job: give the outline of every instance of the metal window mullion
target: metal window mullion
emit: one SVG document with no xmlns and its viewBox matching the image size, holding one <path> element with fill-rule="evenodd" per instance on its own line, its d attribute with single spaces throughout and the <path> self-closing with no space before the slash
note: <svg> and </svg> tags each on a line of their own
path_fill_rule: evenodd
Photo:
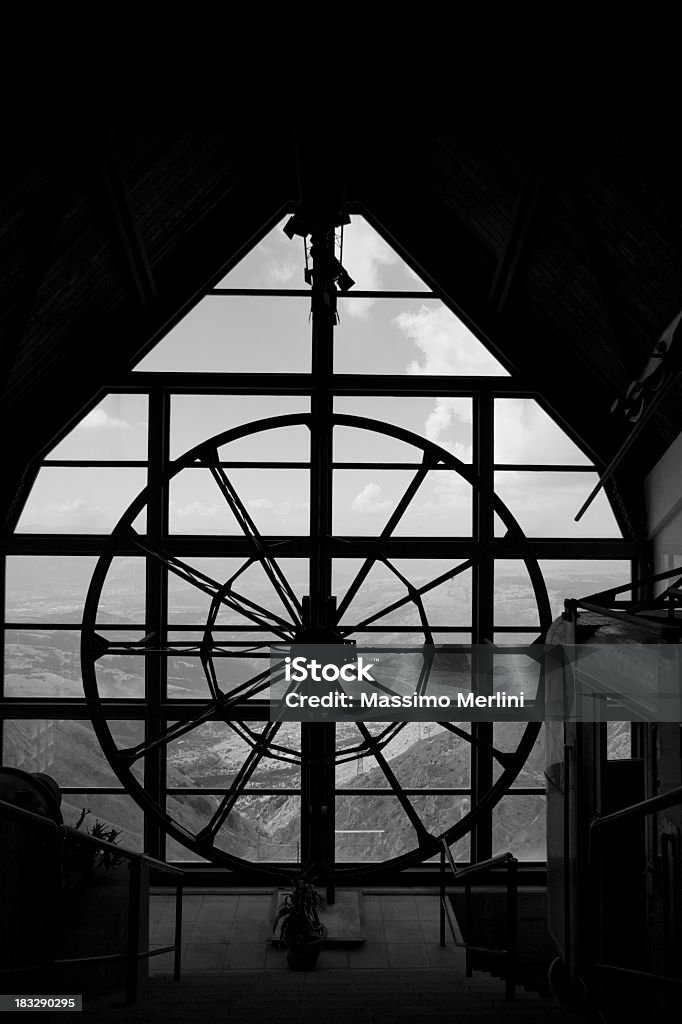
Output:
<svg viewBox="0 0 682 1024">
<path fill-rule="evenodd" d="M 6 609 L 6 557 L 0 554 L 0 612 L 2 615 L 2 622 L 5 623 Z M 5 628 L 3 624 L 0 640 L 0 703 L 4 702 L 5 694 L 5 677 L 6 673 L 5 650 Z M 0 718 L 0 765 L 4 764 L 4 720 Z"/>
<path fill-rule="evenodd" d="M 474 463 L 480 486 L 474 501 L 474 536 L 477 543 L 485 547 L 494 541 L 494 513 L 492 503 L 494 488 L 494 399 L 490 393 L 480 393 L 474 401 Z M 483 645 L 485 641 L 493 639 L 494 619 L 494 555 L 481 556 L 473 568 L 474 577 L 472 586 L 473 602 L 472 642 L 476 645 Z M 489 722 L 472 723 L 472 734 L 479 742 L 471 746 L 471 764 L 472 805 L 478 804 L 493 786 L 493 724 Z M 485 860 L 492 855 L 492 811 L 488 811 L 478 821 L 472 830 L 471 841 L 471 861 Z M 488 688 L 480 670 L 486 673 L 487 666 L 479 664 L 476 682 L 479 692 Z M 480 649 L 474 659 L 474 665 L 481 656 Z"/>
<path fill-rule="evenodd" d="M 151 541 L 163 546 L 168 534 L 168 487 L 162 484 L 163 475 L 168 465 L 170 445 L 170 393 L 164 389 L 156 389 L 149 396 L 148 455 L 148 474 L 149 500 L 147 506 L 147 536 Z M 167 600 L 168 574 L 166 566 L 157 559 L 147 555 L 146 566 L 145 624 L 147 633 L 155 633 L 162 644 L 167 638 Z M 166 698 L 167 660 L 164 656 L 146 656 L 145 661 L 145 697 L 148 713 L 145 722 L 145 742 L 149 743 L 159 736 L 165 726 L 160 707 Z M 166 746 L 159 746 L 150 751 L 144 758 L 144 786 L 154 800 L 165 810 Z M 144 815 L 144 848 L 151 856 L 162 859 L 164 855 L 165 837 L 158 824 L 148 813 Z"/>
</svg>

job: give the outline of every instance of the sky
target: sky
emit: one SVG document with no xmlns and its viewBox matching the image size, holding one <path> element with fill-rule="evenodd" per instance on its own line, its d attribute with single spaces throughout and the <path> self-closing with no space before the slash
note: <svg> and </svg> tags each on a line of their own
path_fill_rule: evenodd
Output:
<svg viewBox="0 0 682 1024">
<path fill-rule="evenodd" d="M 309 299 L 292 297 L 206 297 L 136 366 L 138 370 L 199 372 L 306 371 L 310 369 Z M 419 375 L 447 374 L 508 375 L 498 362 L 443 303 L 427 296 L 423 298 L 387 299 L 341 298 L 335 346 L 335 367 L 338 372 Z M 144 484 L 143 468 L 42 468 L 20 520 L 19 532 L 108 532 Z M 595 472 L 556 473 L 505 471 L 496 474 L 496 490 L 531 536 L 620 536 L 607 500 L 602 493 L 578 525 L 572 519 L 597 479 Z M 469 398 L 336 398 L 334 410 L 399 425 L 442 446 L 466 463 L 472 456 L 472 418 Z M 146 459 L 147 398 L 139 395 L 109 395 L 47 456 L 60 459 Z M 175 396 L 171 408 L 171 458 L 175 458 L 203 440 L 239 424 L 265 417 L 308 411 L 307 397 L 237 396 Z M 495 458 L 498 462 L 589 466 L 589 461 L 534 400 L 498 399 L 495 403 Z M 230 476 L 262 532 L 304 534 L 308 529 L 308 473 L 304 470 L 232 470 Z M 334 532 L 353 536 L 379 533 L 412 475 L 408 471 L 349 470 L 335 471 Z M 470 535 L 472 510 L 470 490 L 454 472 L 430 473 L 395 535 L 439 536 Z M 343 260 L 358 289 L 428 291 L 425 285 L 363 218 L 355 217 L 345 232 Z M 277 225 L 220 283 L 224 287 L 303 288 L 303 240 L 289 240 Z M 209 472 L 201 468 L 182 471 L 170 487 L 172 533 L 218 533 L 235 526 Z M 309 448 L 308 432 L 302 425 L 259 433 L 221 448 L 221 457 L 242 461 L 258 459 L 306 461 Z M 343 427 L 335 431 L 334 456 L 337 461 L 418 461 L 419 449 L 376 433 Z"/>
</svg>

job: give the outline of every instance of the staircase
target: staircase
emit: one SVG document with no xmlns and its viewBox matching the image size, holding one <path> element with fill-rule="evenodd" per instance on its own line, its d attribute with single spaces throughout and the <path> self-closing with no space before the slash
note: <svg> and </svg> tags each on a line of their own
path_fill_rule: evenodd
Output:
<svg viewBox="0 0 682 1024">
<path fill-rule="evenodd" d="M 545 996 L 550 995 L 547 977 L 549 966 L 556 953 L 546 928 L 547 910 L 547 894 L 545 889 L 519 889 L 517 905 L 517 959 L 515 975 L 516 985 L 525 990 Z M 473 893 L 473 911 L 468 934 L 463 935 L 465 942 L 473 948 L 469 952 L 469 966 L 475 972 L 485 972 L 498 979 L 506 979 L 506 958 L 487 951 L 503 948 L 506 940 L 505 927 L 505 893 L 501 890 L 486 890 Z M 450 895 L 452 906 L 463 930 L 465 917 L 462 894 Z"/>
<path fill-rule="evenodd" d="M 351 969 L 343 970 L 319 970 L 304 975 L 282 970 L 238 972 L 229 971 L 214 975 L 189 976 L 176 984 L 169 978 L 153 978 L 141 989 L 138 1004 L 131 1006 L 106 1004 L 103 999 L 83 1007 L 98 1024 L 134 1024 L 138 1023 L 189 1024 L 195 1020 L 205 1024 L 302 1024 L 435 1024 L 499 1024 L 509 1021 L 523 1021 L 529 1024 L 584 1024 L 584 1017 L 569 1015 L 551 1000 L 521 991 L 513 1002 L 506 1002 L 498 980 L 491 977 L 464 978 L 460 973 L 447 970 L 422 971 Z"/>
</svg>

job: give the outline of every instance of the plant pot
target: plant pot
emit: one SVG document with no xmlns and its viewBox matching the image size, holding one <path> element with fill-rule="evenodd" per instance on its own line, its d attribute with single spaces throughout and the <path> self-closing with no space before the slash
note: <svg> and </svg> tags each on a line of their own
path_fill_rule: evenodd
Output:
<svg viewBox="0 0 682 1024">
<path fill-rule="evenodd" d="M 290 969 L 297 972 L 314 970 L 321 950 L 327 936 L 327 929 L 322 925 L 319 936 L 313 937 L 308 941 L 304 942 L 290 943 L 287 947 L 287 959 Z"/>
</svg>

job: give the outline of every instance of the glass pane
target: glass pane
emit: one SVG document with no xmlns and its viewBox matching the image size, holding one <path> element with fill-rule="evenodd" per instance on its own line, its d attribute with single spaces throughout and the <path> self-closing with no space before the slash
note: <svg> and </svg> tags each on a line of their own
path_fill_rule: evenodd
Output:
<svg viewBox="0 0 682 1024">
<path fill-rule="evenodd" d="M 340 862 L 356 861 L 361 862 L 386 860 L 416 848 L 416 833 L 395 796 L 375 797 L 355 795 L 336 797 L 336 859 Z"/>
<path fill-rule="evenodd" d="M 523 694 L 525 701 L 530 701 L 536 698 L 541 676 L 541 665 L 536 659 L 522 653 L 506 652 L 502 654 L 493 657 L 493 688 L 511 695 Z M 525 644 L 534 638 L 527 636 Z"/>
<path fill-rule="evenodd" d="M 340 321 L 336 331 L 335 368 L 338 373 L 450 375 L 508 375 L 495 358 L 455 315 L 438 299 L 381 299 L 373 302 L 341 297 L 338 302 Z"/>
<path fill-rule="evenodd" d="M 138 654 L 109 655 L 105 654 L 97 659 L 95 668 L 98 691 L 100 697 L 126 699 L 143 698 L 145 694 L 145 656 Z"/>
<path fill-rule="evenodd" d="M 545 727 L 544 722 L 528 757 L 514 783 L 515 787 L 537 787 L 544 790 L 545 786 Z M 505 722 L 493 724 L 493 744 L 498 751 L 507 752 L 514 752 L 517 748 L 528 724 L 524 722 Z M 498 761 L 493 758 L 493 778 L 496 782 L 502 773 L 502 768 Z"/>
<path fill-rule="evenodd" d="M 360 215 L 353 215 L 350 225 L 345 226 L 343 232 L 343 263 L 355 282 L 355 288 L 367 291 L 382 290 L 428 290 L 428 286 L 419 278 L 381 236 Z M 303 271 L 305 265 L 303 239 L 297 236 L 290 240 L 282 230 L 289 219 L 288 215 L 263 238 L 219 283 L 218 287 L 235 288 L 301 289 L 306 287 Z"/>
<path fill-rule="evenodd" d="M 228 477 L 260 533 L 264 535 L 303 534 L 309 531 L 309 472 L 305 470 L 238 469 L 228 471 Z M 243 532 L 210 472 L 203 469 L 185 469 L 170 482 L 169 532 L 180 534 L 222 534 L 242 536 Z"/>
<path fill-rule="evenodd" d="M 496 646 L 525 646 L 533 644 L 534 641 L 539 640 L 539 632 L 535 630 L 524 631 L 520 627 L 518 631 L 502 631 L 494 633 L 493 637 L 493 641 Z"/>
<path fill-rule="evenodd" d="M 89 556 L 57 556 L 11 556 L 7 558 L 6 593 L 6 615 L 9 622 L 62 623 L 81 622 L 85 600 L 97 559 Z M 144 558 L 117 557 L 113 559 L 103 587 L 98 610 L 98 621 L 123 624 L 144 622 L 145 574 Z"/>
<path fill-rule="evenodd" d="M 249 627 L 252 631 L 269 632 L 268 622 L 264 627 L 261 608 L 288 621 L 288 613 L 260 563 L 253 563 L 233 582 L 232 594 L 244 597 L 258 605 L 260 609 L 247 608 L 249 615 L 224 605 L 216 620 L 218 625 L 241 625 Z M 205 625 L 211 604 L 211 597 L 201 589 L 170 572 L 168 583 L 168 605 L 169 621 L 173 624 Z M 234 576 L 248 561 L 244 559 L 184 558 L 182 563 L 193 568 L 221 586 Z M 282 560 L 281 570 L 287 575 L 289 566 L 284 564 L 288 560 Z M 290 578 L 290 583 L 296 593 L 296 584 Z M 251 615 L 260 620 L 255 623 Z"/>
<path fill-rule="evenodd" d="M 344 627 L 355 626 L 393 604 L 408 597 L 407 585 L 385 563 L 374 563 L 342 617 Z M 471 570 L 465 570 L 423 594 L 421 598 L 428 623 L 432 628 L 450 626 L 468 626 L 471 622 Z M 373 625 L 382 627 L 382 635 L 374 639 L 371 633 L 361 639 L 368 643 L 401 643 L 407 645 L 423 642 L 423 632 L 418 606 L 411 600 L 407 600 L 403 605 L 376 619 Z M 392 559 L 391 563 L 404 579 L 416 587 L 427 586 L 456 567 L 458 563 L 454 560 L 424 559 Z M 333 589 L 340 604 L 364 562 L 359 559 L 335 559 L 333 565 Z M 399 641 L 394 633 L 389 640 L 390 626 L 412 626 L 418 635 Z M 359 639 L 355 630 L 353 637 Z"/>
<path fill-rule="evenodd" d="M 83 823 L 82 828 L 91 829 L 97 820 L 122 832 L 116 841 L 121 848 L 140 853 L 144 849 L 143 832 L 143 812 L 135 803 L 131 797 L 121 794 L 82 794 L 77 793 L 64 795 L 61 809 L 65 824 L 75 825 L 83 809 L 91 811 Z"/>
<path fill-rule="evenodd" d="M 450 788 L 469 788 L 470 782 L 471 746 L 467 741 L 444 729 L 435 722 L 405 723 L 395 737 L 381 748 L 381 755 L 388 763 L 399 784 L 405 789 Z M 336 787 L 343 789 L 390 789 L 390 783 L 376 759 L 370 755 L 336 766 Z M 362 738 L 356 729 L 355 735 L 344 740 L 344 746 L 360 742 Z M 460 723 L 459 727 L 468 732 L 471 725 Z"/>
<path fill-rule="evenodd" d="M 147 483 L 145 469 L 117 468 L 44 467 L 39 472 L 19 520 L 16 533 L 110 533 L 129 505 Z M 146 519 L 144 510 L 136 522 L 137 530 L 144 531 Z"/>
<path fill-rule="evenodd" d="M 84 417 L 48 455 L 49 459 L 102 460 L 147 460 L 147 432 L 148 400 L 146 395 L 128 394 L 110 394 Z"/>
<path fill-rule="evenodd" d="M 525 563 L 520 559 L 495 559 L 494 617 L 496 626 L 539 626 L 539 612 L 535 595 Z"/>
<path fill-rule="evenodd" d="M 174 395 L 171 400 L 171 458 L 175 459 L 201 442 L 234 427 L 257 420 L 309 411 L 311 401 L 304 396 L 253 395 Z M 293 427 L 286 430 L 265 431 L 233 443 L 221 451 L 225 459 L 244 460 L 251 458 L 270 460 L 295 460 L 305 456 L 298 452 L 292 454 L 289 450 Z M 299 428 L 307 433 L 307 427 Z"/>
<path fill-rule="evenodd" d="M 631 564 L 629 560 L 588 560 L 580 561 L 544 559 L 539 563 L 550 598 L 553 617 L 558 616 L 564 611 L 564 599 L 585 597 L 610 588 L 627 584 L 631 578 Z"/>
<path fill-rule="evenodd" d="M 92 725 L 88 721 L 31 719 L 27 720 L 7 720 L 4 729 L 4 764 L 30 772 L 44 772 L 53 776 L 61 787 L 121 787 L 120 782 L 109 765 L 102 751 Z M 135 721 L 116 721 L 110 723 L 110 729 L 120 749 L 143 741 L 143 723 Z M 132 769 L 138 780 L 142 780 L 142 767 L 138 764 Z M 71 796 L 63 799 L 71 801 Z"/>
<path fill-rule="evenodd" d="M 495 473 L 495 487 L 497 495 L 506 505 L 528 537 L 620 537 L 621 533 L 608 500 L 602 490 L 579 523 L 574 521 L 575 516 L 597 481 L 597 473 L 545 472 L 519 472 L 506 471 Z M 496 536 L 502 536 L 507 530 L 496 517 Z"/>
<path fill-rule="evenodd" d="M 342 617 L 344 627 L 356 626 L 366 618 L 373 616 L 408 596 L 406 585 L 383 563 L 374 563 Z M 352 582 L 364 563 L 361 559 L 335 559 L 333 565 L 333 588 L 339 604 L 343 601 Z M 420 625 L 419 611 L 413 601 L 409 600 L 399 608 L 377 618 L 374 624 L 379 625 L 385 630 L 396 625 L 409 625 L 419 629 Z"/>
<path fill-rule="evenodd" d="M 300 289 L 306 287 L 303 275 L 304 259 L 302 238 L 296 237 L 293 241 L 284 234 L 283 229 L 289 218 L 288 214 L 258 242 L 216 285 L 221 288 Z"/>
<path fill-rule="evenodd" d="M 415 850 L 417 846 L 416 833 L 398 799 L 393 796 L 368 796 L 355 795 L 336 797 L 336 857 L 339 862 L 368 862 L 389 859 Z M 450 796 L 425 795 L 412 797 L 411 803 L 428 829 L 439 835 L 469 812 L 470 798 L 466 796 Z M 469 837 L 465 837 L 451 847 L 457 860 L 465 861 L 469 860 Z"/>
<path fill-rule="evenodd" d="M 630 579 L 631 568 L 629 560 L 543 560 L 539 563 L 549 598 L 553 618 L 564 611 L 564 599 L 583 597 L 614 587 L 625 585 Z M 528 626 L 540 625 L 536 599 L 525 564 L 519 559 L 498 559 L 495 563 L 495 625 Z"/>
<path fill-rule="evenodd" d="M 248 296 L 208 296 L 200 301 L 142 360 L 134 369 L 143 371 L 208 372 L 234 373 L 241 372 L 310 372 L 310 301 L 306 299 Z"/>
<path fill-rule="evenodd" d="M 472 414 L 471 399 L 455 397 L 432 398 L 414 397 L 358 396 L 334 398 L 334 409 L 337 413 L 374 419 L 403 428 L 438 444 L 464 462 L 470 462 L 472 457 Z M 371 431 L 338 427 L 335 432 L 334 459 L 341 461 L 421 461 L 421 452 L 415 447 Z"/>
<path fill-rule="evenodd" d="M 80 644 L 82 635 L 77 631 L 58 630 L 8 630 L 6 636 L 5 661 L 5 696 L 83 698 Z M 100 697 L 139 698 L 144 696 L 144 664 L 141 656 L 127 655 L 115 656 L 104 655 L 95 663 Z M 120 634 L 117 640 L 140 639 L 138 635 Z M 108 639 L 116 641 L 110 633 Z"/>
<path fill-rule="evenodd" d="M 169 788 L 217 788 L 227 790 L 252 750 L 252 745 L 224 722 L 209 722 L 202 725 L 167 745 L 167 784 Z M 247 782 L 247 788 L 280 789 L 298 788 L 300 784 L 300 765 L 273 757 L 263 757 Z M 300 752 L 300 725 L 296 723 L 284 723 L 274 741 L 278 745 Z M 261 732 L 266 722 L 249 724 L 254 732 Z"/>
<path fill-rule="evenodd" d="M 355 289 L 367 291 L 388 290 L 403 290 L 407 291 L 428 290 L 428 287 L 394 250 L 365 219 L 353 214 L 350 225 L 345 226 L 343 230 L 343 264 L 355 283 Z M 372 301 L 359 299 L 356 302 Z"/>
<path fill-rule="evenodd" d="M 83 697 L 80 652 L 80 633 L 75 631 L 37 630 L 7 630 L 5 636 L 5 696 L 16 696 Z"/>
<path fill-rule="evenodd" d="M 415 474 L 410 471 L 336 470 L 334 474 L 333 529 L 336 535 L 358 535 L 375 537 L 380 534 L 403 496 Z M 393 532 L 393 536 L 471 536 L 472 528 L 471 488 L 454 472 L 435 472 L 428 475 L 413 498 Z"/>
<path fill-rule="evenodd" d="M 612 760 L 630 759 L 632 756 L 632 723 L 628 722 L 619 722 L 611 721 L 606 723 L 607 739 L 607 759 Z"/>
<path fill-rule="evenodd" d="M 425 794 L 414 796 L 410 798 L 412 805 L 429 832 L 434 835 L 439 836 L 447 831 L 470 811 L 470 797 L 466 796 L 452 795 Z M 469 860 L 469 838 L 468 834 L 453 844 L 451 848 L 456 859 L 463 860 Z"/>
<path fill-rule="evenodd" d="M 217 836 L 215 845 L 221 850 L 255 862 L 282 862 L 295 864 L 300 861 L 300 796 L 241 796 Z"/>
<path fill-rule="evenodd" d="M 456 575 L 423 594 L 422 601 L 430 626 L 467 626 L 471 625 L 472 605 L 472 570 L 464 570 Z M 392 563 L 399 572 L 415 586 L 419 588 L 426 586 L 463 564 L 454 559 L 417 559 L 391 559 Z"/>
<path fill-rule="evenodd" d="M 167 692 L 170 699 L 181 699 L 193 700 L 206 698 L 209 693 L 206 674 L 197 653 L 170 655 L 167 659 Z M 172 634 L 177 638 L 189 643 L 189 634 Z M 196 634 L 197 642 L 201 642 L 201 634 Z"/>
<path fill-rule="evenodd" d="M 167 795 L 166 810 L 169 815 L 175 822 L 188 830 L 192 835 L 196 835 L 209 821 L 219 806 L 219 797 L 214 796 L 208 795 Z M 189 862 L 201 862 L 208 863 L 207 859 L 200 856 L 167 834 L 166 839 L 166 857 L 168 861 Z"/>
<path fill-rule="evenodd" d="M 112 559 L 101 593 L 97 614 L 97 623 L 128 625 L 132 623 L 145 623 L 146 569 L 145 559 L 141 557 L 118 556 Z"/>
<path fill-rule="evenodd" d="M 333 457 L 335 462 L 371 462 L 390 463 L 406 463 L 417 468 L 421 463 L 422 452 L 412 445 L 392 437 L 369 430 L 340 425 L 334 428 L 334 453 Z"/>
<path fill-rule="evenodd" d="M 535 400 L 516 398 L 495 399 L 495 444 L 494 457 L 496 463 L 560 464 L 591 465 L 590 460 Z"/>
<path fill-rule="evenodd" d="M 547 856 L 546 837 L 546 799 L 544 795 L 530 796 L 510 796 L 504 797 L 492 811 L 492 823 L 493 855 L 505 852 L 510 852 L 521 861 L 545 861 Z"/>
</svg>

